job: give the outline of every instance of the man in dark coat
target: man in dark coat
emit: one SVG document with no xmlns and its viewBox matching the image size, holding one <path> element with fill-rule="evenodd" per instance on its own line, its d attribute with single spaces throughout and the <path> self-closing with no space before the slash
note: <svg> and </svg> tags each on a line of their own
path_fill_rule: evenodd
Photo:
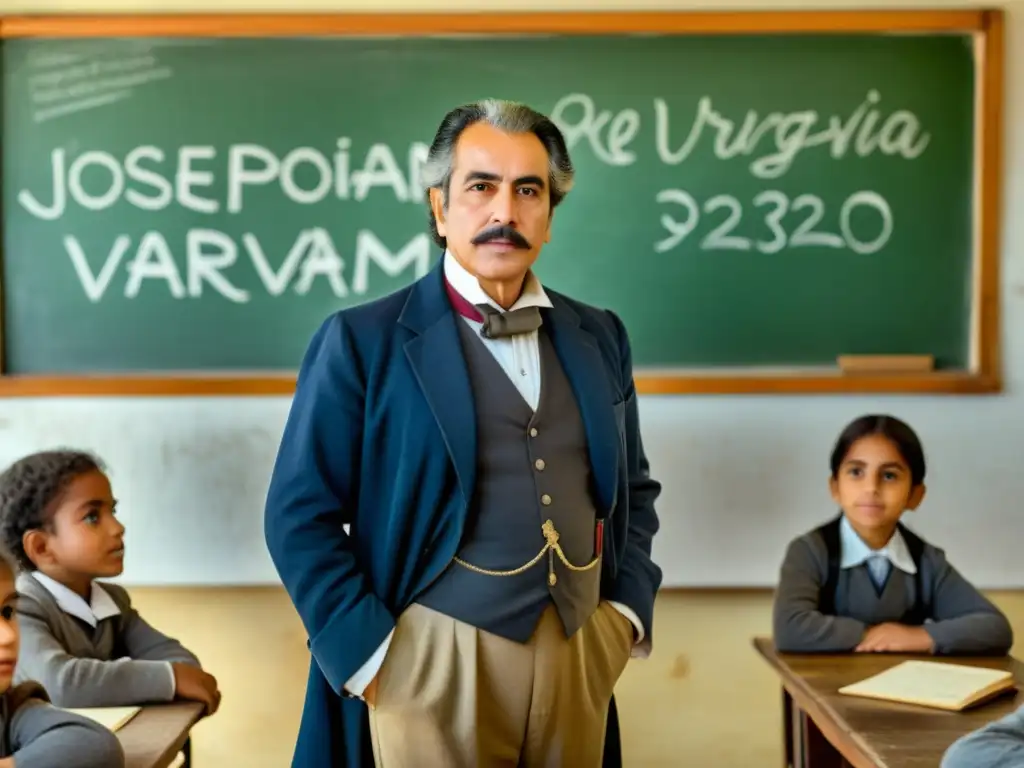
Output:
<svg viewBox="0 0 1024 768">
<path fill-rule="evenodd" d="M 618 316 L 543 288 L 531 268 L 550 235 L 553 212 L 572 186 L 573 169 L 562 134 L 548 118 L 521 104 L 488 100 L 456 108 L 443 119 L 421 173 L 428 190 L 432 234 L 444 253 L 436 269 L 412 285 L 377 301 L 337 312 L 320 327 L 305 354 L 264 512 L 266 536 L 272 558 L 310 636 L 312 661 L 294 768 L 470 766 L 597 766 L 621 763 L 612 690 L 629 658 L 650 653 L 654 603 L 662 572 L 651 560 L 652 540 L 659 526 L 654 504 L 661 486 L 650 477 L 640 433 L 628 335 Z"/>
</svg>

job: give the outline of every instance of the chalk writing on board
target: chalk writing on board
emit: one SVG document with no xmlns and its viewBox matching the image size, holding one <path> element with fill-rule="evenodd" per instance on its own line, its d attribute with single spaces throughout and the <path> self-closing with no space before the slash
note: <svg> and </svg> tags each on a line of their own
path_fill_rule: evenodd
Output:
<svg viewBox="0 0 1024 768">
<path fill-rule="evenodd" d="M 58 52 L 36 58 L 28 64 L 34 70 L 28 79 L 29 97 L 34 122 L 39 123 L 118 102 L 131 96 L 135 89 L 171 77 L 173 73 L 169 67 L 161 65 L 156 54 L 144 49 L 99 46 L 82 50 Z"/>
<path fill-rule="evenodd" d="M 830 115 L 825 122 L 816 110 L 808 109 L 790 112 L 772 112 L 762 116 L 753 110 L 746 110 L 741 120 L 728 118 L 716 109 L 710 96 L 702 96 L 698 101 L 695 115 L 682 140 L 674 139 L 671 110 L 663 98 L 654 99 L 655 145 L 658 157 L 664 164 L 674 166 L 684 162 L 707 136 L 711 137 L 713 155 L 720 160 L 753 156 L 748 168 L 755 177 L 767 179 L 779 178 L 789 170 L 801 152 L 818 147 L 826 147 L 832 159 L 840 159 L 852 151 L 859 158 L 879 153 L 911 160 L 921 156 L 930 143 L 930 135 L 922 129 L 920 119 L 911 111 L 899 109 L 887 114 L 880 108 L 881 94 L 872 89 L 849 115 Z M 636 109 L 628 108 L 615 113 L 609 110 L 599 110 L 587 94 L 570 94 L 559 100 L 552 111 L 552 118 L 563 131 L 570 149 L 585 138 L 596 157 L 611 165 L 628 165 L 636 161 L 636 153 L 628 148 L 639 134 L 641 118 Z"/>
<path fill-rule="evenodd" d="M 232 144 L 224 154 L 212 146 L 183 145 L 171 159 L 161 148 L 145 144 L 129 151 L 123 161 L 106 151 L 88 150 L 70 160 L 64 147 L 53 149 L 50 158 L 52 186 L 47 203 L 25 188 L 19 191 L 16 199 L 33 217 L 58 222 L 71 205 L 98 213 L 122 202 L 156 214 L 174 204 L 200 215 L 243 213 L 247 191 L 275 183 L 288 201 L 302 206 L 318 203 L 330 196 L 338 200 L 360 202 L 372 194 L 390 194 L 398 203 L 419 203 L 424 199 L 419 174 L 428 146 L 416 142 L 408 148 L 404 169 L 387 144 L 372 144 L 355 168 L 350 138 L 341 138 L 330 157 L 311 147 L 295 147 L 282 157 L 257 144 Z M 224 272 L 241 261 L 250 264 L 267 294 L 280 297 L 287 289 L 305 296 L 319 277 L 325 280 L 336 297 L 367 293 L 372 265 L 392 278 L 410 271 L 417 277 L 427 274 L 432 243 L 424 231 L 396 249 L 389 248 L 372 230 L 357 231 L 350 286 L 345 277 L 346 264 L 331 234 L 321 226 L 300 230 L 283 260 L 266 252 L 257 234 L 247 231 L 238 240 L 211 227 L 196 226 L 185 232 L 185 268 L 178 268 L 173 249 L 154 218 L 154 228 L 135 241 L 127 235 L 116 236 L 105 254 L 88 253 L 74 234 L 64 234 L 62 243 L 86 295 L 92 303 L 101 301 L 121 269 L 127 272 L 122 295 L 135 299 L 146 282 L 163 282 L 174 298 L 198 298 L 211 291 L 234 303 L 247 303 L 252 294 L 232 283 Z M 226 190 L 222 200 L 212 195 L 218 160 L 226 173 Z M 168 161 L 173 162 L 172 174 L 165 170 Z"/>
<path fill-rule="evenodd" d="M 665 166 L 681 166 L 705 140 L 715 158 L 722 161 L 749 158 L 747 169 L 756 179 L 779 179 L 791 169 L 801 153 L 820 147 L 827 150 L 827 159 L 838 160 L 850 155 L 861 159 L 877 153 L 910 162 L 922 156 L 932 140 L 914 113 L 905 109 L 883 110 L 881 93 L 873 88 L 848 115 L 830 115 L 825 119 L 814 109 L 764 114 L 751 109 L 731 119 L 716 108 L 710 95 L 699 97 L 689 130 L 673 145 L 672 113 L 665 99 L 653 99 L 655 152 Z M 879 253 L 889 241 L 895 224 L 892 209 L 885 197 L 872 190 L 854 190 L 830 217 L 834 230 L 824 229 L 826 213 L 825 201 L 810 191 L 791 198 L 780 190 L 764 189 L 745 205 L 728 193 L 714 194 L 700 205 L 687 190 L 669 187 L 656 193 L 655 202 L 664 205 L 659 216 L 664 236 L 652 245 L 656 253 L 670 252 L 695 232 L 703 220 L 713 222 L 699 242 L 699 250 L 732 250 L 777 253 L 785 249 L 806 247 L 845 248 L 859 254 Z M 633 144 L 640 133 L 642 114 L 632 107 L 616 111 L 599 108 L 588 94 L 572 93 L 557 101 L 551 117 L 561 127 L 570 149 L 584 141 L 596 158 L 610 166 L 629 166 L 638 158 Z M 751 238 L 735 232 L 750 211 L 758 220 L 770 239 Z M 782 222 L 787 215 L 798 222 L 788 232 Z M 866 227 L 876 227 L 871 236 L 864 234 Z"/>
<path fill-rule="evenodd" d="M 19 190 L 17 200 L 31 215 L 44 220 L 59 220 L 71 202 L 90 211 L 104 211 L 122 200 L 142 210 L 161 211 L 173 203 L 199 213 L 211 214 L 224 210 L 232 215 L 242 212 L 246 189 L 276 183 L 287 199 L 298 204 L 316 204 L 329 196 L 344 201 L 364 201 L 374 189 L 389 190 L 398 202 L 421 202 L 424 198 L 419 173 L 428 151 L 427 144 L 415 143 L 409 146 L 403 167 L 388 144 L 371 144 L 358 167 L 353 168 L 352 143 L 348 137 L 339 139 L 331 156 L 312 146 L 294 147 L 282 157 L 262 145 L 246 143 L 230 145 L 225 153 L 210 145 L 183 145 L 170 157 L 162 148 L 148 144 L 135 147 L 121 159 L 103 150 L 87 150 L 70 159 L 62 146 L 50 152 L 51 202 L 43 203 L 30 189 Z M 217 177 L 211 166 L 226 172 L 226 199 L 216 199 L 203 190 L 212 186 Z M 311 186 L 301 185 L 298 178 L 311 176 L 316 180 Z M 173 176 L 169 177 L 164 169 L 169 162 L 173 164 Z M 94 176 L 93 184 L 86 185 L 86 175 Z"/>
<path fill-rule="evenodd" d="M 732 234 L 744 217 L 744 207 L 736 197 L 728 194 L 719 194 L 707 199 L 701 207 L 690 193 L 680 189 L 667 189 L 658 193 L 656 202 L 672 205 L 672 213 L 661 214 L 662 227 L 670 234 L 654 245 L 655 252 L 665 252 L 674 248 L 696 230 L 701 218 L 701 210 L 706 216 L 725 209 L 726 216 L 701 239 L 700 247 L 704 250 L 756 250 L 766 254 L 777 253 L 786 248 L 814 247 L 847 248 L 859 254 L 870 254 L 880 251 L 890 239 L 893 229 L 893 214 L 887 201 L 879 193 L 863 190 L 852 193 L 843 202 L 838 213 L 839 234 L 818 228 L 825 216 L 825 204 L 819 196 L 810 193 L 800 194 L 794 200 L 779 190 L 765 190 L 757 194 L 751 201 L 771 239 L 758 239 Z M 872 238 L 866 239 L 852 226 L 852 220 L 861 208 L 876 213 L 879 232 Z M 803 210 L 808 212 L 790 233 L 781 224 L 788 212 L 796 213 Z"/>
<path fill-rule="evenodd" d="M 632 164 L 636 159 L 635 151 L 627 149 L 637 136 L 640 126 L 640 114 L 636 109 L 628 108 L 615 113 L 610 110 L 597 110 L 592 98 L 586 94 L 574 93 L 563 97 L 557 102 L 551 113 L 551 118 L 563 133 L 567 145 L 571 150 L 584 137 L 597 158 L 608 165 L 623 166 Z M 577 108 L 579 112 L 578 120 L 570 120 L 566 113 L 573 114 Z"/>
<path fill-rule="evenodd" d="M 343 252 L 329 230 L 314 223 L 295 233 L 291 245 L 269 254 L 256 231 L 246 231 L 236 238 L 197 220 L 174 244 L 160 230 L 159 212 L 174 206 L 195 216 L 242 215 L 249 195 L 275 188 L 292 205 L 307 206 L 329 201 L 357 204 L 372 197 L 404 204 L 424 205 L 420 171 L 429 147 L 420 141 L 398 150 L 382 142 L 356 149 L 348 136 L 322 146 L 298 146 L 279 153 L 259 144 L 185 145 L 170 151 L 149 143 L 134 147 L 122 157 L 97 149 L 72 152 L 61 145 L 50 150 L 50 190 L 18 189 L 17 202 L 35 218 L 57 223 L 71 207 L 98 213 L 122 204 L 155 214 L 152 228 L 134 239 L 123 233 L 87 250 L 74 231 L 60 234 L 65 252 L 88 300 L 99 303 L 117 285 L 127 299 L 137 297 L 148 282 L 163 283 L 174 298 L 196 298 L 212 292 L 236 304 L 251 301 L 251 291 L 230 281 L 228 270 L 246 264 L 268 295 L 280 296 L 289 291 L 303 296 L 321 279 L 337 297 L 368 293 L 372 266 L 389 277 L 421 277 L 428 271 L 432 244 L 426 233 L 406 233 L 391 243 L 365 227 L 356 232 L 349 281 Z M 670 110 L 662 98 L 652 102 L 654 153 L 665 167 L 678 167 L 702 147 L 720 161 L 741 160 L 756 179 L 782 178 L 803 153 L 819 148 L 816 163 L 881 154 L 899 161 L 913 161 L 925 154 L 931 138 L 910 110 L 883 111 L 880 92 L 872 91 L 847 115 L 821 117 L 815 110 L 726 117 L 707 95 L 697 100 L 690 128 L 674 140 Z M 674 250 L 704 227 L 696 250 L 732 250 L 777 254 L 789 249 L 815 247 L 871 254 L 884 250 L 894 231 L 894 213 L 887 199 L 871 189 L 854 189 L 830 211 L 813 189 L 790 195 L 768 184 L 747 201 L 724 190 L 700 200 L 680 185 L 653 191 L 661 228 L 651 245 L 656 254 Z M 643 116 L 635 107 L 616 111 L 600 108 L 588 94 L 571 93 L 558 101 L 551 113 L 572 147 L 585 143 L 598 161 L 610 167 L 627 167 L 637 161 Z M 133 78 L 151 78 L 161 71 L 151 50 L 119 51 L 118 72 L 103 73 L 109 83 L 118 80 L 124 87 L 95 92 L 77 86 L 101 81 L 71 69 L 96 64 L 67 58 L 50 60 L 40 70 L 38 108 L 71 110 L 119 97 Z M 184 249 L 184 266 L 179 266 L 173 254 Z"/>
<path fill-rule="evenodd" d="M 206 47 L 215 44 L 213 39 L 172 39 L 112 38 L 106 39 L 62 40 L 31 48 L 23 63 L 28 70 L 28 97 L 34 123 L 41 123 L 116 103 L 132 96 L 142 87 L 172 78 L 173 70 L 161 62 L 162 49 Z"/>
<path fill-rule="evenodd" d="M 170 295 L 178 299 L 202 297 L 206 288 L 235 303 L 247 303 L 251 298 L 251 292 L 233 284 L 223 272 L 239 262 L 240 250 L 235 240 L 223 232 L 212 229 L 192 228 L 186 232 L 184 276 L 174 257 L 171 246 L 159 231 L 147 231 L 136 245 L 128 235 L 119 235 L 96 273 L 90 265 L 91 259 L 74 236 L 66 235 L 63 242 L 89 301 L 100 302 L 122 264 L 128 272 L 123 294 L 128 299 L 136 298 L 147 280 L 165 283 Z M 346 297 L 351 293 L 344 275 L 346 264 L 330 234 L 322 227 L 302 230 L 277 270 L 272 266 L 257 237 L 250 232 L 241 236 L 242 248 L 268 294 L 280 297 L 289 287 L 299 295 L 306 295 L 317 278 L 325 278 L 335 296 Z M 394 253 L 369 230 L 361 230 L 357 233 L 351 292 L 364 295 L 369 287 L 370 266 L 374 265 L 392 278 L 411 269 L 417 278 L 427 273 L 432 244 L 425 233 L 417 236 Z M 125 257 L 134 245 L 136 255 L 125 264 Z"/>
</svg>

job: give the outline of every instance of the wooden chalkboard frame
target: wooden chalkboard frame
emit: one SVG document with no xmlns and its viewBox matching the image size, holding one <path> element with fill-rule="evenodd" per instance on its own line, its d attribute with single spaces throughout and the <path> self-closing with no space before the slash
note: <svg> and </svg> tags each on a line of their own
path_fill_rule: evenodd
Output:
<svg viewBox="0 0 1024 768">
<path fill-rule="evenodd" d="M 166 37 L 271 37 L 313 35 L 397 35 L 517 33 L 562 34 L 695 33 L 714 34 L 887 32 L 932 34 L 969 32 L 975 40 L 977 93 L 975 110 L 974 275 L 970 369 L 966 371 L 917 373 L 860 372 L 848 375 L 828 369 L 732 370 L 646 372 L 638 369 L 635 384 L 641 394 L 836 394 L 848 393 L 980 394 L 1001 392 L 999 241 L 1002 151 L 1004 71 L 1003 11 L 997 9 L 885 10 L 698 12 L 403 13 L 11 16 L 0 17 L 0 38 L 161 36 Z M 222 375 L 204 371 L 174 373 L 49 376 L 0 375 L 0 396 L 169 396 L 290 395 L 294 390 L 295 374 L 237 373 Z"/>
</svg>

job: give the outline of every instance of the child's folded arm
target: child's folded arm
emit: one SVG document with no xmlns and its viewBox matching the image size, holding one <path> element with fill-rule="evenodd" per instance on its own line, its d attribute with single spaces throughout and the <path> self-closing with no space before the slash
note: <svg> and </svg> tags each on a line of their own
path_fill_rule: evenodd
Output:
<svg viewBox="0 0 1024 768">
<path fill-rule="evenodd" d="M 45 620 L 28 612 L 21 611 L 19 615 L 22 653 L 19 659 L 19 672 L 43 685 L 55 705 L 62 707 L 92 707 L 136 705 L 151 702 L 171 701 L 175 694 L 174 676 L 167 662 L 139 660 L 124 658 L 108 661 L 77 657 L 69 655 L 54 636 Z"/>
<path fill-rule="evenodd" d="M 773 638 L 778 651 L 785 652 L 829 653 L 853 651 L 862 638 L 867 628 L 863 622 L 847 617 L 825 615 L 819 610 L 821 589 L 825 580 L 823 575 L 826 569 L 826 552 L 816 553 L 806 538 L 802 537 L 790 543 L 782 565 L 773 607 Z"/>
<path fill-rule="evenodd" d="M 99 724 L 81 716 L 57 708 L 38 699 L 29 699 L 14 712 L 10 727 L 14 765 L 18 768 L 85 768 L 122 768 L 125 764 L 124 754 L 119 741 L 113 733 Z"/>
<path fill-rule="evenodd" d="M 930 569 L 933 576 L 931 611 L 932 622 L 926 624 L 925 628 L 933 640 L 935 654 L 958 654 L 1005 655 L 1013 645 L 1013 630 L 1005 615 L 954 568 L 946 559 L 942 550 L 931 546 L 929 556 L 921 565 Z"/>
<path fill-rule="evenodd" d="M 1020 768 L 1024 763 L 1024 706 L 1012 713 L 977 730 L 955 741 L 946 751 L 941 764 L 941 768 Z"/>
</svg>

